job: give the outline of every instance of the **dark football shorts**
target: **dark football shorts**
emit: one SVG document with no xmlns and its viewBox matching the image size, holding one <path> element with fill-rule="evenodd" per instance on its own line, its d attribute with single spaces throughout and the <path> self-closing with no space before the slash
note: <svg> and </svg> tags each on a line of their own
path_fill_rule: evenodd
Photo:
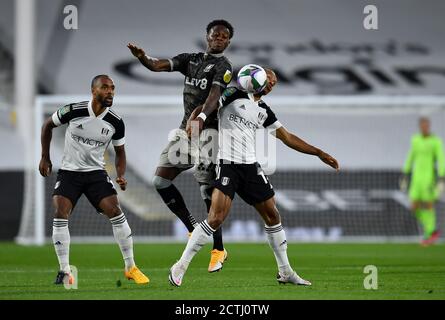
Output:
<svg viewBox="0 0 445 320">
<path fill-rule="evenodd" d="M 274 190 L 267 177 L 264 173 L 259 163 L 247 164 L 225 163 L 221 161 L 216 168 L 216 179 L 213 184 L 213 186 L 221 191 L 233 200 L 235 193 L 239 195 L 244 201 L 250 205 L 254 205 L 266 201 L 275 195 Z"/>
<path fill-rule="evenodd" d="M 63 196 L 71 200 L 73 208 L 74 208 L 78 200 L 82 194 L 85 194 L 90 203 L 95 207 L 98 212 L 101 212 L 99 205 L 100 201 L 106 197 L 117 194 L 117 192 L 110 178 L 105 170 L 98 170 L 87 172 L 78 172 L 63 170 L 58 170 L 57 178 L 53 194 L 53 196 L 58 195 Z"/>
</svg>

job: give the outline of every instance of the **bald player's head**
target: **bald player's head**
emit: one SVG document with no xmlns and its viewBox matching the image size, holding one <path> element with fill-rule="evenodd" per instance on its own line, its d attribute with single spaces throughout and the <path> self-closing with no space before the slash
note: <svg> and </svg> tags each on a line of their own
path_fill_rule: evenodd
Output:
<svg viewBox="0 0 445 320">
<path fill-rule="evenodd" d="M 419 128 L 422 134 L 422 135 L 426 136 L 430 134 L 430 129 L 431 125 L 430 123 L 430 119 L 426 117 L 420 117 L 419 120 Z"/>
<path fill-rule="evenodd" d="M 113 102 L 115 86 L 113 80 L 108 75 L 102 74 L 94 77 L 91 82 L 91 91 L 94 99 L 101 104 L 103 108 L 110 107 Z"/>
<path fill-rule="evenodd" d="M 265 88 L 260 94 L 262 95 L 266 95 L 271 92 L 273 88 L 276 84 L 277 82 L 277 78 L 275 73 L 272 69 L 268 68 L 264 68 L 265 72 L 266 70 L 267 78 L 267 84 Z"/>
<path fill-rule="evenodd" d="M 92 79 L 91 84 L 91 88 L 95 87 L 96 86 L 101 82 L 100 80 L 104 78 L 106 78 L 112 80 L 111 77 L 105 74 L 99 74 L 101 75 L 97 75 Z"/>
</svg>

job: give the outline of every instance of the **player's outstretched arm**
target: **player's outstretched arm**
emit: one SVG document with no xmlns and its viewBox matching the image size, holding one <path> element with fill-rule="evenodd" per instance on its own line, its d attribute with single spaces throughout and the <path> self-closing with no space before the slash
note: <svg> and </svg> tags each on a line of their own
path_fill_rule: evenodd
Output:
<svg viewBox="0 0 445 320">
<path fill-rule="evenodd" d="M 126 179 L 124 177 L 126 170 L 126 156 L 124 144 L 120 146 L 116 146 L 114 147 L 116 155 L 115 162 L 116 172 L 117 176 L 116 181 L 119 185 L 122 191 L 126 190 L 127 183 Z"/>
<path fill-rule="evenodd" d="M 159 59 L 147 56 L 144 50 L 141 48 L 133 44 L 129 43 L 127 46 L 135 57 L 138 58 L 141 63 L 142 64 L 147 68 L 152 71 L 156 72 L 167 71 L 171 71 L 171 68 L 170 61 L 166 59 Z"/>
<path fill-rule="evenodd" d="M 52 129 L 56 127 L 50 116 L 45 122 L 42 127 L 41 134 L 41 144 L 42 148 L 41 159 L 39 165 L 39 171 L 42 176 L 46 177 L 50 175 L 52 170 L 52 164 L 50 158 L 50 145 L 52 138 Z"/>
<path fill-rule="evenodd" d="M 275 131 L 276 138 L 280 139 L 284 144 L 293 149 L 300 152 L 307 154 L 315 155 L 319 157 L 319 159 L 333 168 L 339 171 L 339 165 L 336 159 L 331 156 L 323 151 L 307 143 L 301 139 L 290 132 L 286 130 L 286 128 L 282 126 Z"/>
</svg>

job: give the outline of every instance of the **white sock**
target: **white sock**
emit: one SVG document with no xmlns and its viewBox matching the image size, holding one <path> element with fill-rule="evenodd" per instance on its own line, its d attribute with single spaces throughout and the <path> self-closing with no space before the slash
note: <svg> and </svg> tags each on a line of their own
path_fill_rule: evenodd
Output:
<svg viewBox="0 0 445 320">
<path fill-rule="evenodd" d="M 59 262 L 60 270 L 66 272 L 70 272 L 69 258 L 70 236 L 68 226 L 68 220 L 64 219 L 54 218 L 53 221 L 53 232 L 52 237 L 55 250 L 57 257 Z"/>
<path fill-rule="evenodd" d="M 185 249 L 179 261 L 186 269 L 196 254 L 206 243 L 210 241 L 215 230 L 211 228 L 208 224 L 206 220 L 203 220 L 200 224 L 196 226 L 189 239 Z"/>
<path fill-rule="evenodd" d="M 287 254 L 287 242 L 286 238 L 285 233 L 280 222 L 279 224 L 272 226 L 265 226 L 266 233 L 269 244 L 272 249 L 274 253 L 280 274 L 286 275 L 292 273 L 293 271 L 290 265 Z"/>
<path fill-rule="evenodd" d="M 132 237 L 131 230 L 124 214 L 123 213 L 120 215 L 110 219 L 112 226 L 113 232 L 115 239 L 118 244 L 122 254 L 125 264 L 125 268 L 127 272 L 131 267 L 135 266 L 133 251 L 133 241 Z"/>
</svg>

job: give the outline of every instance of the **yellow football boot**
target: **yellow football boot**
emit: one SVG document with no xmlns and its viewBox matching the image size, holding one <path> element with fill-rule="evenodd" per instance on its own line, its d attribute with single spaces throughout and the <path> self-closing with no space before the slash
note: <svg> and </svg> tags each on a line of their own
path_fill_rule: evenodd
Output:
<svg viewBox="0 0 445 320">
<path fill-rule="evenodd" d="M 227 252 L 224 248 L 223 252 L 216 249 L 211 250 L 211 257 L 210 262 L 208 268 L 208 272 L 213 273 L 211 272 L 216 272 L 221 270 L 225 261 L 227 260 Z"/>
<path fill-rule="evenodd" d="M 136 284 L 148 284 L 149 282 L 150 281 L 148 277 L 143 274 L 136 266 L 133 266 L 129 271 L 125 271 L 125 277 L 129 280 L 134 280 Z"/>
</svg>

